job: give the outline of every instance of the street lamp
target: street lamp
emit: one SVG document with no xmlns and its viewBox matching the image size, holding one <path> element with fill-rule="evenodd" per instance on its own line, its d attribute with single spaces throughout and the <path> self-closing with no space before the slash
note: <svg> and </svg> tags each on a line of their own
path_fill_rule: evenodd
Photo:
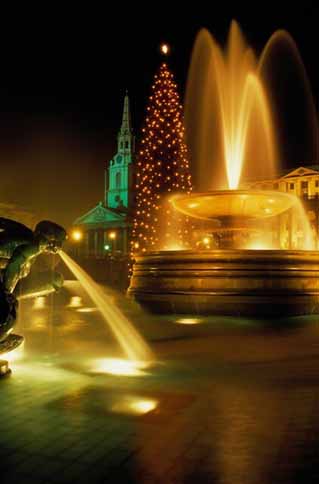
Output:
<svg viewBox="0 0 319 484">
<path fill-rule="evenodd" d="M 75 256 L 79 256 L 79 252 L 80 250 L 81 244 L 80 244 L 83 238 L 83 233 L 82 231 L 78 229 L 74 229 L 71 233 L 71 238 L 74 243 L 73 250 L 73 252 Z"/>
<path fill-rule="evenodd" d="M 112 254 L 114 254 L 115 247 L 115 243 L 116 237 L 117 235 L 115 231 L 110 231 L 112 232 L 109 232 L 108 236 L 111 242 L 111 246 Z"/>
<path fill-rule="evenodd" d="M 77 242 L 81 241 L 83 237 L 83 233 L 80 230 L 76 229 L 72 231 L 71 236 L 73 240 Z"/>
</svg>

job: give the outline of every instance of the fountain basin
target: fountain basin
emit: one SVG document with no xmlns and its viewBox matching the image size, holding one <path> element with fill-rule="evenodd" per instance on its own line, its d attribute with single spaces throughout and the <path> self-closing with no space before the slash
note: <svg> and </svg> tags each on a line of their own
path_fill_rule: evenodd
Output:
<svg viewBox="0 0 319 484">
<path fill-rule="evenodd" d="M 133 272 L 128 292 L 137 301 L 151 312 L 187 314 L 217 314 L 262 317 L 298 315 L 319 313 L 319 251 L 247 250 L 222 250 L 188 251 L 169 251 L 151 252 L 136 256 Z"/>
<path fill-rule="evenodd" d="M 232 223 L 236 220 L 245 221 L 253 219 L 261 219 L 276 216 L 286 211 L 296 204 L 296 199 L 293 195 L 283 192 L 267 190 L 225 190 L 221 191 L 216 191 L 178 195 L 173 196 L 170 200 L 175 209 L 188 216 L 204 220 L 212 220 L 216 219 L 223 220 L 231 219 Z"/>
</svg>

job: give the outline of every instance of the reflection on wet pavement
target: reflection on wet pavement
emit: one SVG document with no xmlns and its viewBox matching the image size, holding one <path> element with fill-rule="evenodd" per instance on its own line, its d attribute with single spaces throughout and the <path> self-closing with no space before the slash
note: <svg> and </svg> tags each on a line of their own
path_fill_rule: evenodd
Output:
<svg viewBox="0 0 319 484">
<path fill-rule="evenodd" d="M 101 319 L 99 312 L 78 312 L 79 308 L 93 308 L 92 303 L 74 282 L 68 285 L 58 296 L 32 301 L 23 301 L 17 331 L 26 337 L 24 352 L 18 360 L 12 363 L 13 377 L 1 382 L 2 417 L 0 427 L 1 482 L 31 482 L 36 483 L 89 482 L 121 483 L 122 482 L 147 483 L 288 484 L 318 482 L 319 424 L 318 410 L 319 396 L 319 326 L 315 317 L 305 318 L 292 327 L 269 328 L 259 322 L 222 318 L 200 319 L 200 324 L 173 324 L 175 319 L 142 315 L 138 308 L 122 297 L 114 295 L 121 308 L 149 341 L 158 358 L 157 364 L 144 370 L 137 376 L 97 371 L 97 362 L 122 361 L 123 354 Z"/>
</svg>

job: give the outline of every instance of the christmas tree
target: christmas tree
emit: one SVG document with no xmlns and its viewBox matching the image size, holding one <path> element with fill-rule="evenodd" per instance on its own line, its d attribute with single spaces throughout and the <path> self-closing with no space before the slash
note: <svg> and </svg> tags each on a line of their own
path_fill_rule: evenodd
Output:
<svg viewBox="0 0 319 484">
<path fill-rule="evenodd" d="M 137 162 L 136 193 L 136 206 L 132 234 L 132 253 L 168 248 L 178 244 L 184 246 L 187 238 L 187 225 L 183 216 L 174 212 L 169 202 L 169 197 L 175 193 L 189 193 L 192 189 L 184 130 L 182 107 L 175 80 L 166 63 L 164 62 L 160 65 L 159 72 L 155 75 L 146 115 Z"/>
</svg>

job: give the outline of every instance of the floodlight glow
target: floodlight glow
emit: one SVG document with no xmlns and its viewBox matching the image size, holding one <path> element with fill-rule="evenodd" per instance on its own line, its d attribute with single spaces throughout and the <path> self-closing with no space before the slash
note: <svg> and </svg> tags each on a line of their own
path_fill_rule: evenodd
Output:
<svg viewBox="0 0 319 484">
<path fill-rule="evenodd" d="M 182 318 L 175 321 L 177 322 L 175 323 L 187 325 L 192 325 L 201 323 L 201 320 L 197 318 Z"/>
<path fill-rule="evenodd" d="M 76 308 L 81 306 L 82 304 L 82 298 L 79 296 L 72 296 L 69 304 L 68 307 Z"/>
<path fill-rule="evenodd" d="M 140 398 L 133 396 L 126 396 L 121 400 L 113 405 L 110 409 L 115 413 L 120 413 L 137 415 L 141 415 L 149 413 L 154 410 L 158 405 L 158 400 Z"/>
<path fill-rule="evenodd" d="M 35 298 L 33 305 L 33 309 L 41 309 L 45 308 L 46 304 L 46 298 L 43 296 L 39 296 Z"/>
<path fill-rule="evenodd" d="M 85 307 L 77 309 L 78 312 L 86 313 L 90 313 L 95 312 L 99 309 L 92 307 Z"/>
<path fill-rule="evenodd" d="M 95 373 L 105 373 L 114 375 L 129 376 L 142 376 L 146 374 L 144 370 L 147 366 L 147 364 L 143 362 L 133 361 L 125 359 L 109 358 L 101 359 L 94 360 L 93 365 L 91 371 Z"/>
</svg>

